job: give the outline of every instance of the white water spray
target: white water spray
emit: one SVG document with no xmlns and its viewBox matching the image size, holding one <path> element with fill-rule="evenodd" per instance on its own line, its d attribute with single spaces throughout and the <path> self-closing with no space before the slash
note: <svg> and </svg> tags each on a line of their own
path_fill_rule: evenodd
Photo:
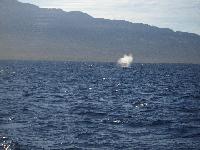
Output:
<svg viewBox="0 0 200 150">
<path fill-rule="evenodd" d="M 133 61 L 133 58 L 132 54 L 126 55 L 126 53 L 123 57 L 118 60 L 118 64 L 122 67 L 129 67 Z"/>
</svg>

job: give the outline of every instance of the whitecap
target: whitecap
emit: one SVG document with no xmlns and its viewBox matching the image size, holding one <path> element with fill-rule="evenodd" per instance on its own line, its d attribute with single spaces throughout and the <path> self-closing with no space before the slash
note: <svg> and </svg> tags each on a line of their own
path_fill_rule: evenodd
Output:
<svg viewBox="0 0 200 150">
<path fill-rule="evenodd" d="M 112 122 L 117 123 L 121 123 L 121 121 L 119 120 L 115 120 Z"/>
</svg>

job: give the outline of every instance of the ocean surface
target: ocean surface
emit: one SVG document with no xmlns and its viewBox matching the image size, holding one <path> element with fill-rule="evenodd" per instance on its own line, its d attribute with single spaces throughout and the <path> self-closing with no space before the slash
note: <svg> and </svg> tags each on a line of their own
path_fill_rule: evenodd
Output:
<svg viewBox="0 0 200 150">
<path fill-rule="evenodd" d="M 113 63 L 97 63 L 65 62 L 17 61 L 0 61 L 0 149 L 5 150 L 38 150 L 42 149 L 49 150 L 69 149 L 92 150 L 128 149 L 129 150 L 137 149 L 156 150 L 165 149 L 196 150 L 200 149 L 200 65 L 174 64 L 132 64 L 130 68 L 122 68 Z"/>
</svg>

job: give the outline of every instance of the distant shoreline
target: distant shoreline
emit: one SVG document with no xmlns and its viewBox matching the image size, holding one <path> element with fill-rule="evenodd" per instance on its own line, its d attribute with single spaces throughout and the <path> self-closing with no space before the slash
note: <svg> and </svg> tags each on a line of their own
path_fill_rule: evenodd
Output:
<svg viewBox="0 0 200 150">
<path fill-rule="evenodd" d="M 0 59 L 0 63 L 3 62 L 48 62 L 52 63 L 53 62 L 63 63 L 67 62 L 72 63 L 101 63 L 103 64 L 108 63 L 113 64 L 117 64 L 117 62 L 111 61 L 82 61 L 66 60 L 25 60 L 9 59 Z M 147 64 L 145 65 L 152 64 L 175 64 L 176 66 L 176 64 L 180 65 L 178 64 L 183 65 L 200 65 L 200 63 L 191 63 L 175 62 L 170 63 L 166 62 L 159 62 L 155 63 L 147 62 L 135 62 L 131 64 L 131 66 L 135 64 L 145 64 L 143 65 Z"/>
</svg>

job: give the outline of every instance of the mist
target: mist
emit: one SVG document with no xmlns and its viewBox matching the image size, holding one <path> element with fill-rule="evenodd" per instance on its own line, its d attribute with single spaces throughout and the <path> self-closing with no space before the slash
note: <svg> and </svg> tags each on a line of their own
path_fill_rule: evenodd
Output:
<svg viewBox="0 0 200 150">
<path fill-rule="evenodd" d="M 132 54 L 127 55 L 126 53 L 123 57 L 118 60 L 118 64 L 122 67 L 129 67 L 132 63 L 133 62 L 133 58 Z"/>
</svg>

